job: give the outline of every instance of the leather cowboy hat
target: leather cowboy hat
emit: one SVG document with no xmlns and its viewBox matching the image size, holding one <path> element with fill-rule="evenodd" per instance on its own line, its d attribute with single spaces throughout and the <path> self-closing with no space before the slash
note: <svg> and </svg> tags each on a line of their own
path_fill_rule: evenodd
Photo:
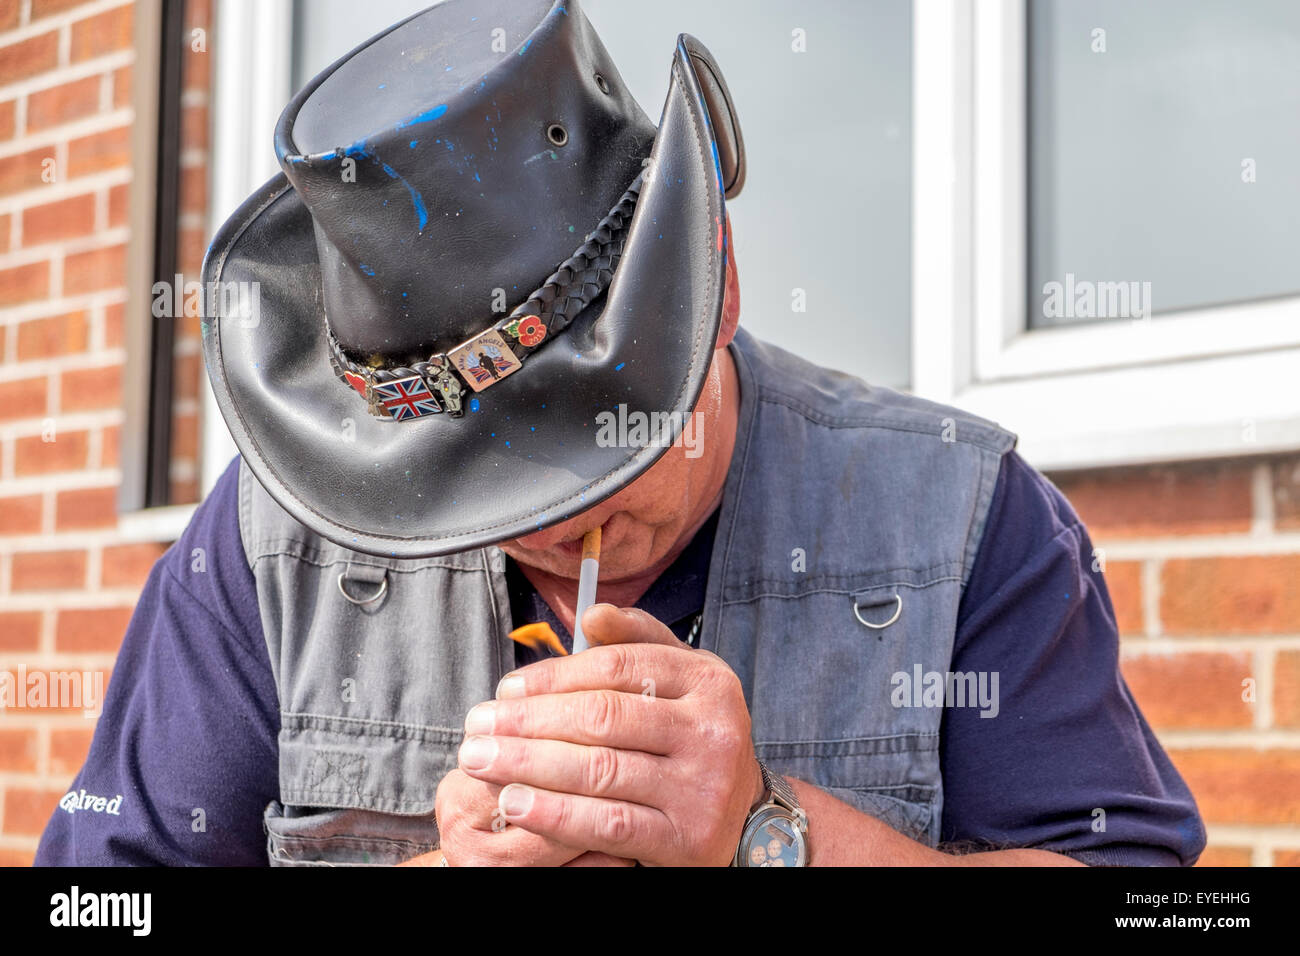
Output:
<svg viewBox="0 0 1300 956">
<path fill-rule="evenodd" d="M 380 33 L 327 68 L 291 99 L 274 132 L 282 172 L 251 196 L 218 231 L 204 261 L 203 353 L 218 405 L 249 468 L 283 508 L 313 531 L 354 551 L 405 558 L 440 555 L 512 539 L 570 518 L 615 493 L 651 466 L 678 436 L 701 391 L 712 356 L 723 304 L 725 269 L 724 202 L 744 184 L 744 152 L 739 125 L 721 71 L 701 43 L 682 33 L 673 52 L 669 87 L 657 129 L 639 108 L 576 0 L 447 0 Z M 596 441 L 596 415 L 620 407 L 649 416 L 650 432 L 635 448 Z"/>
</svg>

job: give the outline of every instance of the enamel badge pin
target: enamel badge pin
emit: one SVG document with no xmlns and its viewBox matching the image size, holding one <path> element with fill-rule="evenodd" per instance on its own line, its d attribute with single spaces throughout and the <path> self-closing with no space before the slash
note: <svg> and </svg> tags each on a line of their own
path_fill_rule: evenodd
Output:
<svg viewBox="0 0 1300 956">
<path fill-rule="evenodd" d="M 482 391 L 523 366 L 500 333 L 494 329 L 489 329 L 460 345 L 449 353 L 450 360 L 460 374 L 475 392 Z"/>
</svg>

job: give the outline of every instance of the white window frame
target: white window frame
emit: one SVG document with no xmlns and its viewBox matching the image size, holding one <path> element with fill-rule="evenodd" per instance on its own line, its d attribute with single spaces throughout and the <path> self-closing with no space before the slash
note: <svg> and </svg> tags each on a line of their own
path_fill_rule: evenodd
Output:
<svg viewBox="0 0 1300 956">
<path fill-rule="evenodd" d="M 281 112 L 291 96 L 293 0 L 218 0 L 214 13 L 214 78 L 212 154 L 210 160 L 211 184 L 208 233 L 211 237 L 247 197 L 279 171 L 272 146 L 272 134 Z M 202 461 L 201 492 L 206 496 L 237 451 L 205 375 L 202 408 Z"/>
<path fill-rule="evenodd" d="M 1065 469 L 1266 453 L 1300 448 L 1300 296 L 1182 311 L 1149 318 L 1026 330 L 1026 29 L 1025 0 L 913 0 L 913 247 L 912 392 L 995 420 L 1020 435 L 1020 452 L 1039 469 Z"/>
</svg>

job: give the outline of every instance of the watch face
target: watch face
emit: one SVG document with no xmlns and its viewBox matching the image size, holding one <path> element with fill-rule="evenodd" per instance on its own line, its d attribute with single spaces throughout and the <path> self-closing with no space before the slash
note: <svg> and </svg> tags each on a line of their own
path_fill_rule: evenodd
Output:
<svg viewBox="0 0 1300 956">
<path fill-rule="evenodd" d="M 776 808 L 771 808 L 759 813 L 751 823 L 747 836 L 746 865 L 753 867 L 791 867 L 804 865 L 805 844 L 803 835 L 799 831 L 795 822 L 786 811 Z"/>
</svg>

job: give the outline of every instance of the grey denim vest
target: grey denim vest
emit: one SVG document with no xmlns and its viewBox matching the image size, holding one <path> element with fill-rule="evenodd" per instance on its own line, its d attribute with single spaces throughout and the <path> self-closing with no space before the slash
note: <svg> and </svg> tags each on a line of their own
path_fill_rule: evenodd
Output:
<svg viewBox="0 0 1300 956">
<path fill-rule="evenodd" d="M 732 345 L 741 393 L 739 424 L 711 561 L 700 646 L 721 656 L 739 674 L 751 712 L 756 753 L 773 769 L 812 783 L 918 841 L 936 846 L 943 803 L 939 756 L 941 707 L 894 707 L 892 675 L 949 670 L 960 598 L 982 537 L 1003 454 L 1015 446 L 1015 436 L 973 416 L 818 367 L 740 331 Z M 310 532 L 280 508 L 241 462 L 239 526 L 256 583 L 264 632 L 280 700 L 280 798 L 265 810 L 269 861 L 274 865 L 394 864 L 437 847 L 434 797 L 441 778 L 456 766 L 464 714 L 489 697 L 514 660 L 504 554 L 494 547 L 428 560 L 387 560 L 347 550 Z M 340 593 L 340 580 L 354 598 L 385 591 L 370 605 L 355 606 Z"/>
</svg>

